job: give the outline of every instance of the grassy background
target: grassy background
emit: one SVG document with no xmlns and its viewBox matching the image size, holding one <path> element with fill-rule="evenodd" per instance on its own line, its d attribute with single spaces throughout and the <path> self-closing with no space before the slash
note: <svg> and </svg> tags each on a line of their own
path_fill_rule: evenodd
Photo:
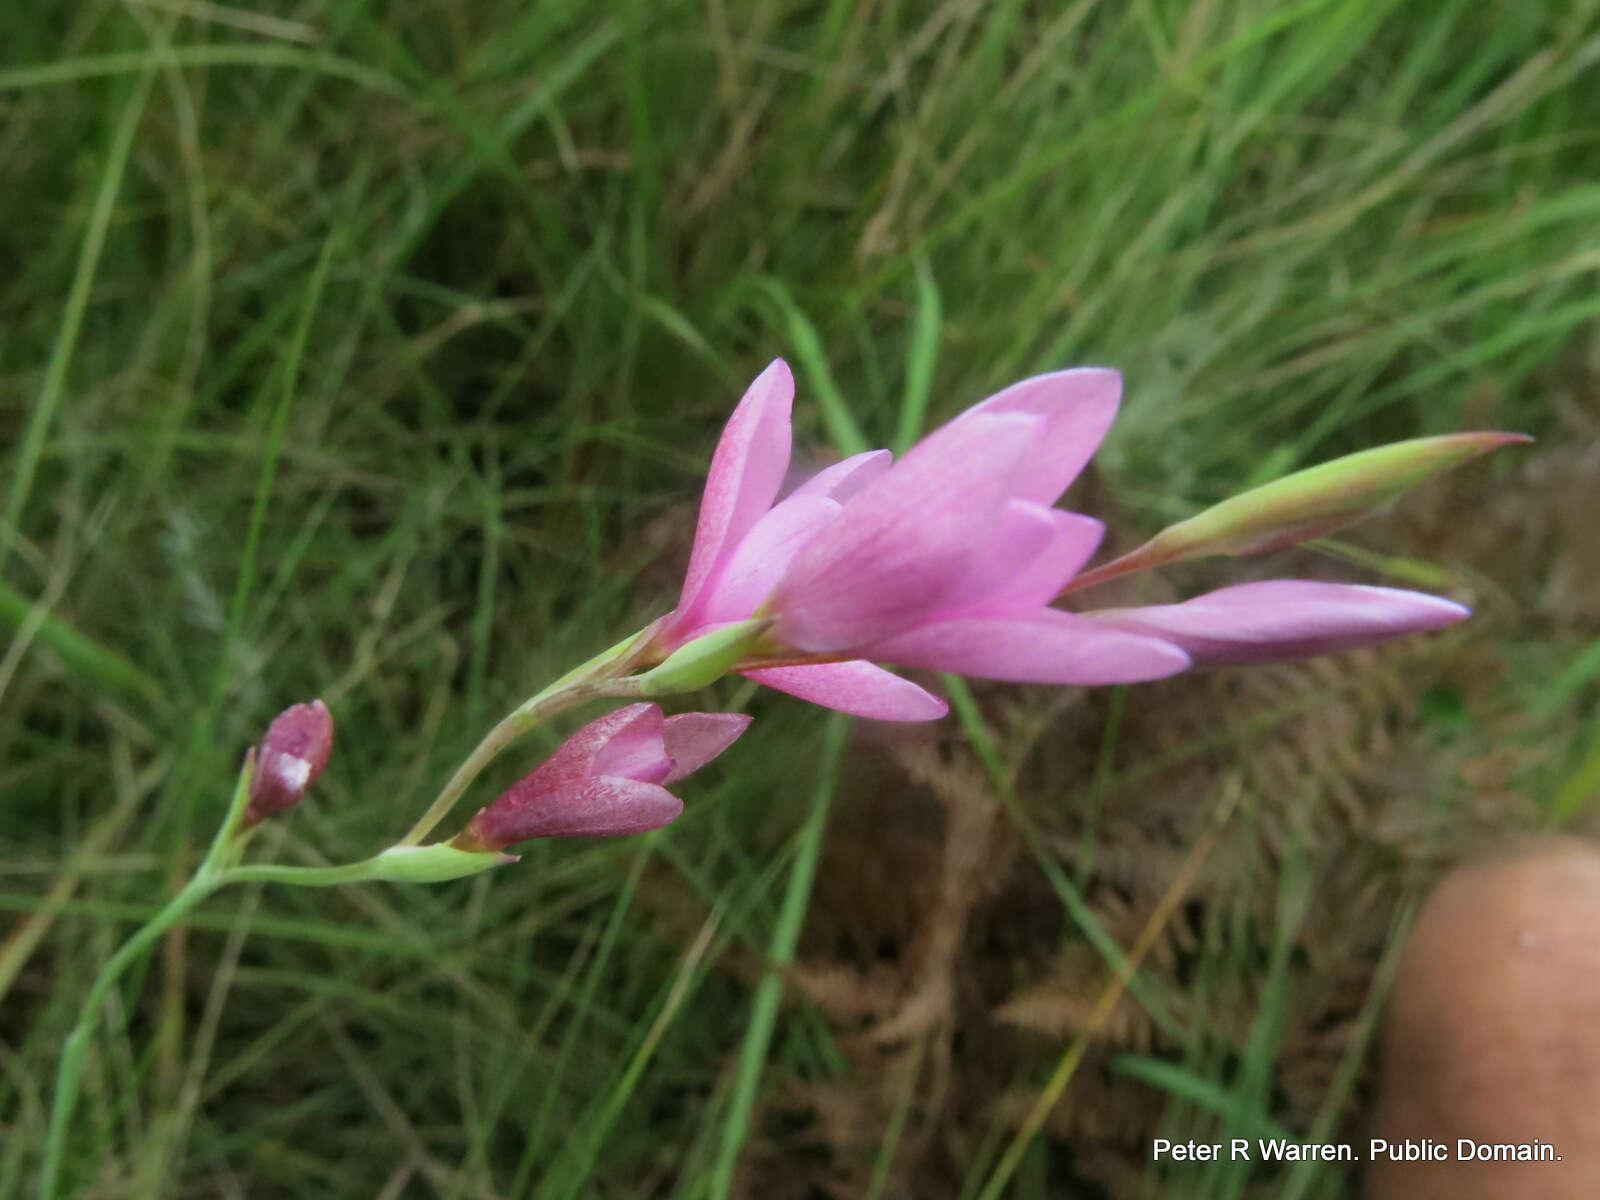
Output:
<svg viewBox="0 0 1600 1200">
<path fill-rule="evenodd" d="M 766 1196 L 1343 1195 L 1337 1169 L 1150 1168 L 1148 1140 L 1277 1128 L 1327 1138 L 1360 1128 L 1381 988 L 1414 896 L 1452 858 L 1513 829 L 1592 822 L 1600 545 L 1581 517 L 1595 502 L 1600 5 L 1469 0 L 997 3 L 288 3 L 273 10 L 130 0 L 25 7 L 0 47 L 0 448 L 5 458 L 0 601 L 14 640 L 0 662 L 0 904 L 16 917 L 0 955 L 0 1196 L 22 1192 L 35 1166 L 57 1046 L 98 963 L 196 862 L 243 749 L 285 704 L 321 694 L 341 722 L 333 767 L 269 850 L 287 862 L 347 861 L 397 837 L 491 720 L 548 679 L 671 605 L 709 446 L 742 385 L 776 353 L 796 366 L 801 455 L 895 443 L 1024 373 L 1085 361 L 1124 369 L 1126 407 L 1078 500 L 1126 542 L 1233 490 L 1359 445 L 1470 426 L 1526 429 L 1543 444 L 1435 486 L 1340 553 L 1290 556 L 1272 568 L 1432 585 L 1481 607 L 1464 631 L 1384 653 L 1095 694 L 989 687 L 933 730 L 850 729 L 787 699 L 726 685 L 705 700 L 759 714 L 739 750 L 684 788 L 688 814 L 663 836 L 532 848 L 519 867 L 452 887 L 223 894 L 127 981 L 99 1042 L 73 1139 L 73 1180 L 100 1195 Z M 1094 1007 L 1142 928 L 1150 949 L 1130 996 Z M 1176 577 L 1180 592 L 1266 567 Z"/>
</svg>

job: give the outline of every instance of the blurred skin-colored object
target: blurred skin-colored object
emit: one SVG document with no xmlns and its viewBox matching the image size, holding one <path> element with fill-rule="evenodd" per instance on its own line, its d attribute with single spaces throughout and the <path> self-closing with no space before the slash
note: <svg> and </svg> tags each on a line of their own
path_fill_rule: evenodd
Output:
<svg viewBox="0 0 1600 1200">
<path fill-rule="evenodd" d="M 1426 903 L 1404 954 L 1387 1017 L 1381 1102 L 1371 1135 L 1393 1145 L 1430 1139 L 1448 1148 L 1448 1161 L 1394 1162 L 1381 1155 L 1372 1162 L 1369 1194 L 1376 1200 L 1475 1200 L 1492 1197 L 1538 1197 L 1542 1200 L 1587 1200 L 1600 1195 L 1600 929 L 1600 847 L 1585 839 L 1553 838 L 1526 845 L 1507 856 L 1460 868 L 1446 878 Z M 1458 1161 L 1457 1142 L 1463 1138 L 1490 1145 L 1548 1143 L 1561 1161 Z"/>
</svg>

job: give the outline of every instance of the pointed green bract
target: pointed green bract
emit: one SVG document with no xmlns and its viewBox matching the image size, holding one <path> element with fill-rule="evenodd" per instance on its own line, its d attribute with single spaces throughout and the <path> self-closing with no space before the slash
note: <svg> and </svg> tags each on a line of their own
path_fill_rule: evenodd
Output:
<svg viewBox="0 0 1600 1200">
<path fill-rule="evenodd" d="M 423 846 L 393 846 L 372 859 L 370 878 L 405 883 L 436 883 L 477 874 L 489 869 L 518 861 L 515 856 L 492 851 L 467 851 L 442 842 Z"/>
<path fill-rule="evenodd" d="M 1413 439 L 1360 452 L 1308 468 L 1231 498 L 1166 529 L 1135 550 L 1113 562 L 1077 577 L 1067 590 L 1075 590 L 1112 577 L 1196 557 L 1215 555 L 1248 556 L 1283 548 L 1333 532 L 1373 514 L 1428 477 L 1503 446 L 1533 440 L 1525 435 L 1487 431 Z"/>
<path fill-rule="evenodd" d="M 741 660 L 772 625 L 772 618 L 762 617 L 727 625 L 683 645 L 658 666 L 625 682 L 629 685 L 627 694 L 651 698 L 698 690 L 723 677 Z"/>
</svg>

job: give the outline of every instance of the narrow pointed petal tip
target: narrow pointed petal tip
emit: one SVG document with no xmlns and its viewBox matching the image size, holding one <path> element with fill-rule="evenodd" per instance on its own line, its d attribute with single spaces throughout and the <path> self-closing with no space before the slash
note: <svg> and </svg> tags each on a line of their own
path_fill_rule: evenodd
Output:
<svg viewBox="0 0 1600 1200">
<path fill-rule="evenodd" d="M 1007 602 L 1020 606 L 1045 607 L 1088 562 L 1104 539 L 1105 527 L 1099 520 L 1076 513 L 1057 509 L 1049 509 L 1055 528 L 1053 539 L 1043 552 L 1012 580 L 1006 591 Z"/>
<path fill-rule="evenodd" d="M 916 722 L 938 720 L 947 714 L 948 706 L 944 700 L 909 681 L 869 662 L 857 660 L 845 662 L 756 669 L 742 672 L 749 678 L 774 689 L 821 706 L 868 719 Z"/>
<path fill-rule="evenodd" d="M 1083 616 L 1125 631 L 1166 639 L 1183 647 L 1199 665 L 1212 666 L 1266 663 L 1314 656 L 1447 627 L 1471 615 L 1467 607 L 1441 597 L 1399 589 L 1293 580 L 1277 580 L 1238 585 L 1211 592 L 1179 604 L 1104 610 Z"/>
<path fill-rule="evenodd" d="M 668 718 L 664 724 L 664 749 L 674 764 L 662 783 L 671 784 L 694 772 L 724 752 L 742 735 L 753 720 L 749 715 L 725 713 L 688 713 Z"/>
<path fill-rule="evenodd" d="M 724 549 L 738 541 L 773 504 L 786 473 L 791 449 L 791 415 L 794 386 L 789 366 L 781 359 L 775 359 L 748 388 L 723 431 L 709 469 L 700 509 L 695 539 L 678 608 L 683 612 L 693 604 Z"/>
<path fill-rule="evenodd" d="M 866 485 L 889 469 L 894 458 L 890 451 L 881 449 L 861 452 L 823 469 L 795 489 L 790 498 L 802 496 L 824 496 L 841 503 L 847 501 Z"/>
<path fill-rule="evenodd" d="M 1123 383 L 1120 372 L 1112 368 L 1080 367 L 1039 375 L 1014 383 L 958 416 L 952 424 L 978 416 L 1002 413 L 1025 413 L 1043 418 L 1046 423 L 1036 446 L 1020 470 L 1015 496 L 1048 506 L 1054 504 L 1096 452 L 1114 420 L 1120 404 Z"/>
</svg>

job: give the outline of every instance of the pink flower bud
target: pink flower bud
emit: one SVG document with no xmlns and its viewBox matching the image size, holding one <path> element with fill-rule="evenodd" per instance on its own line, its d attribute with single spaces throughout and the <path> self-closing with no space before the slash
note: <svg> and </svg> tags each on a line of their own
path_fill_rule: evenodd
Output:
<svg viewBox="0 0 1600 1200">
<path fill-rule="evenodd" d="M 251 782 L 249 803 L 244 818 L 248 826 L 294 806 L 323 771 L 330 757 L 334 736 L 334 722 L 328 709 L 320 699 L 307 704 L 297 704 L 285 710 L 272 722 L 256 753 L 256 768 Z"/>
<path fill-rule="evenodd" d="M 683 804 L 662 785 L 677 781 L 724 752 L 749 724 L 751 717 L 734 714 L 689 713 L 665 719 L 659 706 L 642 702 L 615 711 L 577 730 L 547 761 L 480 811 L 450 845 L 469 851 L 494 850 L 537 837 L 613 836 L 644 832 L 666 825 L 679 815 Z"/>
</svg>

